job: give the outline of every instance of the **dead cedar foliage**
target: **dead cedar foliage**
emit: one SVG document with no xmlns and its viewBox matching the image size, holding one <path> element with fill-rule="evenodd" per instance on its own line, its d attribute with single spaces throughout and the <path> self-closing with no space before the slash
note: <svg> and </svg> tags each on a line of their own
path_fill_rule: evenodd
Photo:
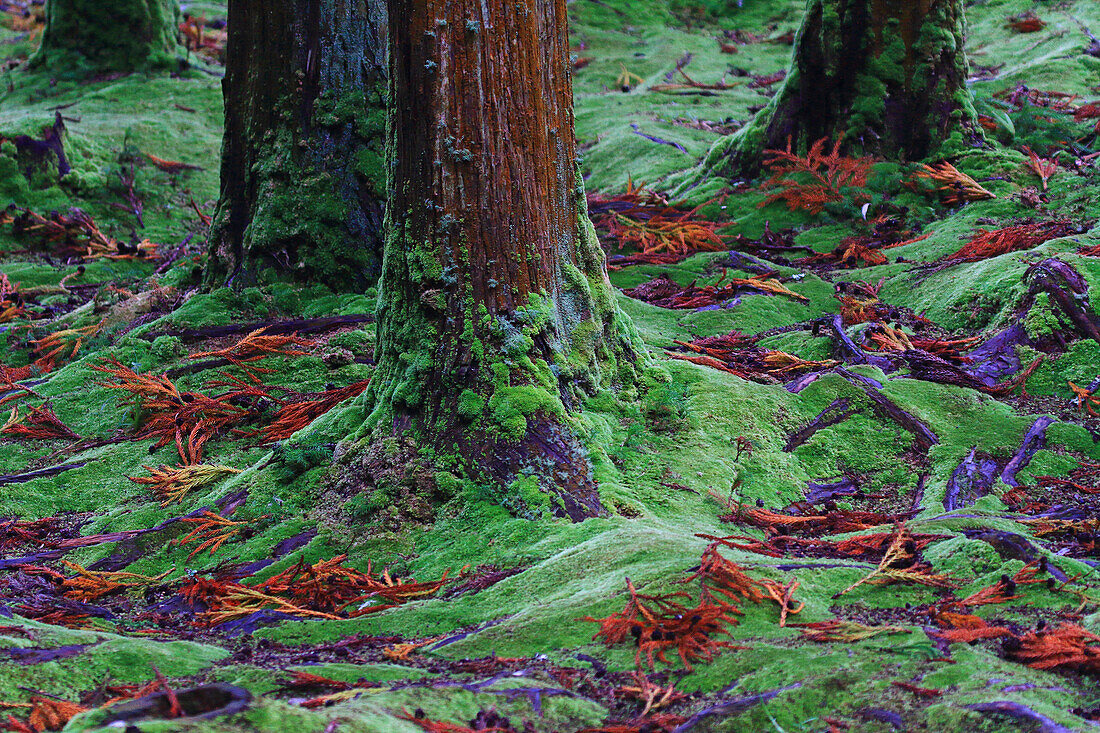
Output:
<svg viewBox="0 0 1100 733">
<path fill-rule="evenodd" d="M 180 503 L 188 495 L 198 489 L 213 483 L 225 477 L 239 473 L 241 470 L 226 466 L 214 465 L 190 464 L 175 467 L 161 466 L 155 469 L 148 466 L 143 466 L 150 475 L 141 477 L 129 477 L 130 481 L 147 486 L 162 499 L 161 507 L 166 507 L 174 502 Z"/>
<path fill-rule="evenodd" d="M 18 283 L 12 284 L 5 273 L 0 273 L 0 324 L 7 323 L 26 315 L 23 303 L 23 297 L 19 290 Z"/>
<path fill-rule="evenodd" d="M 1048 180 L 1058 171 L 1058 164 L 1052 159 L 1042 158 L 1028 147 L 1024 147 L 1024 151 L 1029 157 L 1027 167 L 1039 177 L 1041 181 L 1042 190 L 1046 191 L 1048 187 Z"/>
<path fill-rule="evenodd" d="M 851 199 L 855 201 L 868 199 L 865 193 L 855 190 L 865 187 L 874 161 L 871 157 L 848 157 L 840 154 L 842 139 L 838 139 L 830 150 L 826 151 L 827 137 L 814 142 L 805 155 L 798 155 L 792 148 L 792 139 L 788 137 L 786 149 L 765 149 L 763 163 L 771 172 L 771 176 L 760 186 L 764 191 L 772 191 L 760 206 L 783 201 L 791 211 L 804 210 L 815 215 L 823 211 L 826 204 Z"/>
<path fill-rule="evenodd" d="M 659 595 L 640 594 L 627 577 L 628 602 L 622 610 L 602 619 L 588 617 L 584 619 L 601 625 L 593 638 L 599 638 L 608 646 L 614 646 L 632 638 L 637 647 L 635 662 L 640 668 L 643 657 L 650 668 L 654 668 L 657 660 L 670 665 L 667 653 L 674 652 L 686 669 L 693 670 L 693 662 L 710 661 L 718 650 L 730 646 L 729 642 L 719 641 L 711 637 L 730 633 L 727 628 L 737 622 L 732 614 L 738 613 L 736 607 L 724 602 L 715 602 L 701 598 L 695 606 L 685 605 L 684 601 L 689 601 L 691 595 L 683 591 Z"/>
<path fill-rule="evenodd" d="M 787 288 L 775 277 L 768 275 L 757 275 L 747 278 L 728 278 L 724 269 L 721 277 L 714 285 L 698 286 L 694 280 L 687 286 L 680 286 L 664 273 L 647 283 L 622 291 L 628 296 L 663 308 L 676 309 L 695 309 L 719 305 L 736 297 L 745 290 L 788 297 L 803 302 L 808 302 L 808 298 Z"/>
<path fill-rule="evenodd" d="M 131 245 L 105 235 L 91 216 L 77 208 L 71 208 L 66 215 L 55 211 L 44 217 L 28 209 L 15 208 L 10 211 L 20 211 L 19 215 L 7 214 L 0 216 L 0 223 L 11 223 L 15 237 L 34 239 L 38 245 L 47 247 L 56 255 L 68 257 L 78 257 L 87 261 L 101 258 L 118 260 L 153 259 L 157 257 L 157 246 L 147 239 Z"/>
<path fill-rule="evenodd" d="M 181 517 L 180 522 L 196 525 L 193 530 L 183 537 L 173 542 L 182 546 L 195 542 L 200 543 L 190 553 L 187 558 L 189 560 L 205 550 L 209 550 L 209 554 L 213 555 L 227 542 L 237 539 L 243 539 L 252 529 L 255 521 L 267 518 L 266 514 L 256 520 L 235 521 L 205 509 L 200 516 Z"/>
<path fill-rule="evenodd" d="M 922 165 L 920 170 L 915 174 L 916 178 L 929 180 L 939 185 L 936 190 L 945 204 L 952 205 L 987 199 L 996 198 L 994 194 L 983 187 L 970 176 L 958 170 L 951 164 L 945 161 L 932 165 Z"/>
<path fill-rule="evenodd" d="M 386 571 L 376 577 L 369 568 L 364 572 L 342 565 L 348 555 L 341 555 L 310 565 L 304 559 L 280 573 L 254 586 L 217 579 L 196 577 L 189 580 L 181 590 L 181 595 L 192 605 L 203 604 L 207 609 L 199 623 L 210 626 L 240 618 L 261 610 L 272 610 L 298 616 L 334 619 L 361 616 L 392 608 L 406 602 L 432 597 L 447 583 L 450 574 L 446 571 L 439 580 L 421 582 L 393 577 Z"/>
<path fill-rule="evenodd" d="M 222 382 L 234 388 L 216 398 L 197 392 L 179 392 L 175 384 L 165 376 L 139 374 L 112 357 L 99 365 L 92 365 L 93 369 L 114 377 L 116 381 L 100 382 L 103 387 L 130 392 L 130 397 L 121 399 L 121 404 L 132 406 L 148 416 L 134 434 L 137 439 L 151 438 L 156 441 L 154 447 L 159 448 L 174 442 L 184 465 L 196 464 L 201 461 L 204 444 L 217 435 L 241 423 L 253 414 L 251 410 L 241 406 L 270 396 L 261 386 L 246 384 L 230 377 L 228 382 Z"/>
<path fill-rule="evenodd" d="M 294 347 L 312 347 L 316 345 L 316 341 L 300 338 L 296 334 L 286 335 L 265 335 L 266 327 L 250 332 L 233 345 L 220 350 L 204 351 L 193 353 L 187 358 L 194 360 L 205 358 L 212 359 L 223 359 L 243 370 L 252 380 L 258 383 L 257 373 L 271 373 L 272 369 L 256 366 L 253 363 L 269 356 L 305 356 L 308 352 Z"/>
<path fill-rule="evenodd" d="M 955 252 L 944 257 L 942 261 L 949 263 L 975 262 L 1013 252 L 1031 249 L 1048 241 L 1076 233 L 1077 229 L 1067 220 L 1056 220 L 1052 221 L 1021 224 L 991 231 L 980 228 L 968 243 Z"/>
<path fill-rule="evenodd" d="M 20 415 L 17 407 L 13 407 L 8 419 L 0 428 L 0 435 L 25 440 L 52 440 L 59 439 L 77 441 L 81 438 L 63 423 L 50 407 L 46 405 L 41 407 L 28 407 L 28 413 Z"/>
<path fill-rule="evenodd" d="M 246 434 L 246 437 L 258 437 L 261 445 L 288 439 L 295 433 L 307 426 L 320 416 L 328 412 L 342 402 L 357 396 L 367 389 L 370 380 L 365 380 L 344 387 L 323 392 L 314 399 L 287 404 L 280 409 L 271 423 L 260 430 Z"/>
<path fill-rule="evenodd" d="M 63 580 L 62 587 L 67 598 L 83 602 L 93 602 L 105 596 L 124 590 L 147 588 L 165 579 L 173 570 L 168 570 L 157 576 L 148 576 L 134 573 L 118 571 L 93 571 L 71 562 L 63 560 L 63 564 L 77 575 Z"/>
<path fill-rule="evenodd" d="M 713 637 L 727 635 L 741 613 L 738 604 L 743 601 L 759 603 L 767 599 L 775 600 L 780 610 L 780 626 L 785 625 L 788 614 L 800 613 L 804 605 L 795 603 L 792 597 L 799 584 L 793 579 L 784 585 L 768 579 L 758 580 L 749 576 L 735 563 L 722 556 L 718 549 L 723 544 L 718 540 L 710 542 L 703 552 L 698 569 L 682 582 L 699 581 L 700 591 L 697 601 L 692 601 L 690 593 L 683 591 L 654 595 L 639 593 L 630 579 L 625 579 L 629 597 L 624 609 L 600 620 L 590 616 L 583 619 L 600 625 L 594 636 L 610 647 L 632 638 L 636 646 L 635 665 L 640 668 L 645 664 L 653 670 L 657 661 L 672 665 L 669 655 L 674 653 L 686 669 L 692 671 L 694 662 L 710 661 L 721 648 L 738 648 Z"/>
<path fill-rule="evenodd" d="M 885 584 L 897 582 L 909 583 L 948 589 L 956 587 L 949 576 L 932 573 L 930 568 L 920 560 L 916 545 L 905 525 L 900 523 L 896 527 L 894 537 L 877 568 L 860 580 L 834 595 L 833 598 L 839 598 L 865 583 L 878 584 Z"/>
<path fill-rule="evenodd" d="M 670 259 L 675 262 L 697 252 L 710 251 L 726 251 L 728 247 L 717 230 L 727 225 L 699 218 L 698 212 L 711 202 L 689 209 L 678 203 L 672 203 L 662 196 L 630 180 L 626 192 L 612 197 L 590 194 L 587 199 L 588 211 L 596 226 L 607 231 L 622 249 L 635 249 L 640 253 L 632 257 L 640 262 L 660 263 Z"/>
<path fill-rule="evenodd" d="M 1100 637 L 1076 624 L 1063 623 L 1051 628 L 1028 631 L 1019 641 L 1018 647 L 1011 645 L 1010 657 L 1037 669 L 1056 669 L 1073 670 L 1094 674 L 1100 672 Z"/>
</svg>

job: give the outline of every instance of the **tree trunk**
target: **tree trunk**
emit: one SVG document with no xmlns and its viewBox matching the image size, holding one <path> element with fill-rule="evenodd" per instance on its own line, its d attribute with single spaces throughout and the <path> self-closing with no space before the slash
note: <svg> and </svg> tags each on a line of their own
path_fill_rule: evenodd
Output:
<svg viewBox="0 0 1100 733">
<path fill-rule="evenodd" d="M 364 289 L 380 272 L 385 183 L 384 156 L 386 102 L 385 76 L 386 0 L 230 0 L 228 14 L 227 68 L 224 84 L 225 116 L 220 199 L 211 236 L 212 251 L 209 281 L 246 285 L 289 276 L 321 282 L 337 288 Z"/>
<path fill-rule="evenodd" d="M 614 303 L 604 256 L 586 213 L 584 192 L 576 167 L 565 0 L 393 0 L 391 4 L 391 195 L 387 210 L 388 235 L 379 300 L 378 367 L 373 381 L 374 411 L 368 423 L 384 433 L 411 435 L 438 468 L 493 489 L 492 498 L 525 517 L 548 510 L 577 520 L 602 512 L 589 460 L 569 416 L 584 395 L 607 387 L 632 385 L 641 348 L 636 332 Z"/>
<path fill-rule="evenodd" d="M 179 5 L 173 0 L 47 0 L 45 8 L 45 26 L 40 47 L 32 61 L 32 65 L 73 73 L 88 73 L 122 72 L 177 67 L 182 56 L 178 43 Z"/>
<path fill-rule="evenodd" d="M 706 167 L 726 174 L 745 175 L 758 171 L 762 150 L 784 148 L 789 137 L 795 149 L 803 151 L 822 137 L 834 140 L 843 136 L 849 149 L 892 159 L 918 160 L 930 155 L 956 134 L 958 143 L 981 143 L 983 139 L 966 83 L 968 68 L 963 50 L 965 23 L 962 0 L 810 0 L 795 44 L 793 60 L 785 82 L 771 102 L 744 129 L 716 145 L 708 156 Z"/>
</svg>

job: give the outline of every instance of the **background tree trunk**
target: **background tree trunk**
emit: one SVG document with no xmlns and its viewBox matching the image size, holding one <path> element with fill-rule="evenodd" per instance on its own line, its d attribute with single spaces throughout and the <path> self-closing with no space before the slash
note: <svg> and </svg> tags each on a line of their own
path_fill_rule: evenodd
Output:
<svg viewBox="0 0 1100 733">
<path fill-rule="evenodd" d="M 578 520 L 602 511 L 587 455 L 568 417 L 584 393 L 633 382 L 640 345 L 633 327 L 615 306 L 602 251 L 586 213 L 584 193 L 576 168 L 565 0 L 394 0 L 391 4 L 392 191 L 387 210 L 388 238 L 380 288 L 378 366 L 374 380 L 375 412 L 368 422 L 387 432 L 411 434 L 441 468 L 495 489 L 494 499 L 521 514 L 543 507 Z"/>
<path fill-rule="evenodd" d="M 893 159 L 917 160 L 932 154 L 953 134 L 960 133 L 960 141 L 980 143 L 983 139 L 966 83 L 968 68 L 964 52 L 965 19 L 962 0 L 811 0 L 796 38 L 793 60 L 785 82 L 774 98 L 744 129 L 714 147 L 705 167 L 728 174 L 743 175 L 758 171 L 762 150 L 785 147 L 789 136 L 797 150 L 805 150 L 818 139 L 844 137 L 848 148 Z"/>
<path fill-rule="evenodd" d="M 179 6 L 175 0 L 46 0 L 46 23 L 39 49 L 32 61 L 32 65 L 71 72 L 96 73 L 176 67 L 182 57 L 178 43 Z"/>
<path fill-rule="evenodd" d="M 365 288 L 380 270 L 385 183 L 384 158 L 386 87 L 386 0 L 231 0 L 229 4 L 226 78 L 224 83 L 225 117 L 220 200 L 211 237 L 213 247 L 210 280 L 246 284 L 288 275 L 315 280 L 339 288 Z"/>
</svg>

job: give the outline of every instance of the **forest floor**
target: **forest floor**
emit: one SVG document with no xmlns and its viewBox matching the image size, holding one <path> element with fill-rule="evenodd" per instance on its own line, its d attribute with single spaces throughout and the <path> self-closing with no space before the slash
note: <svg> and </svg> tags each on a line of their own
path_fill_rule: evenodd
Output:
<svg viewBox="0 0 1100 733">
<path fill-rule="evenodd" d="M 372 373 L 374 293 L 335 295 L 323 286 L 202 291 L 203 242 L 218 190 L 221 107 L 218 23 L 204 29 L 205 50 L 187 73 L 68 81 L 23 69 L 38 26 L 0 0 L 0 206 L 0 331 L 0 713 L 0 730 L 91 730 L 120 719 L 147 731 L 911 731 L 1092 730 L 1100 721 L 1100 553 L 1096 543 L 1100 502 L 1100 233 L 1099 108 L 1100 4 L 982 0 L 967 6 L 972 85 L 990 146 L 957 145 L 939 183 L 917 164 L 821 157 L 780 162 L 774 182 L 707 179 L 696 166 L 711 146 L 767 102 L 787 64 L 803 1 L 573 0 L 576 119 L 592 216 L 607 247 L 619 301 L 670 378 L 632 405 L 601 394 L 577 418 L 588 438 L 607 516 L 571 524 L 494 493 L 422 496 L 401 483 L 356 486 L 340 443 L 365 417 L 359 394 Z M 35 142 L 61 143 L 69 170 L 34 161 Z M 190 10 L 214 22 L 225 6 L 209 2 Z"/>
</svg>

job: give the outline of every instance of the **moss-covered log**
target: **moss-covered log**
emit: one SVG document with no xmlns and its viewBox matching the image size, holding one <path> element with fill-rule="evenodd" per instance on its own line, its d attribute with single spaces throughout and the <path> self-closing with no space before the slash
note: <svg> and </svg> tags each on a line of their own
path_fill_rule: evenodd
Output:
<svg viewBox="0 0 1100 733">
<path fill-rule="evenodd" d="M 211 236 L 212 254 L 209 281 L 244 285 L 280 277 L 309 278 L 339 288 L 364 288 L 376 278 L 380 270 L 384 203 L 386 5 L 384 0 L 309 0 L 230 0 L 228 18 L 227 68 L 224 86 L 225 119 L 220 200 Z"/>
<path fill-rule="evenodd" d="M 174 0 L 45 0 L 45 25 L 39 50 L 32 60 L 32 65 L 72 74 L 137 71 L 178 66 L 183 54 L 178 42 L 179 4 Z"/>
<path fill-rule="evenodd" d="M 762 150 L 784 148 L 790 138 L 795 149 L 803 151 L 820 138 L 836 139 L 843 136 L 849 149 L 892 159 L 919 160 L 934 153 L 953 136 L 958 145 L 983 141 L 966 82 L 968 67 L 964 52 L 965 20 L 962 0 L 811 0 L 795 41 L 792 63 L 782 87 L 767 106 L 742 130 L 717 144 L 707 157 L 706 168 L 729 175 L 749 175 L 759 170 Z"/>
<path fill-rule="evenodd" d="M 396 0 L 391 3 L 392 192 L 387 211 L 388 238 L 380 288 L 378 366 L 373 385 L 374 411 L 366 424 L 378 435 L 409 434 L 437 470 L 488 488 L 494 500 L 525 516 L 546 509 L 578 520 L 602 511 L 586 450 L 571 417 L 586 393 L 634 383 L 641 346 L 632 325 L 615 306 L 604 257 L 586 213 L 583 189 L 576 166 L 565 0 Z"/>
</svg>

